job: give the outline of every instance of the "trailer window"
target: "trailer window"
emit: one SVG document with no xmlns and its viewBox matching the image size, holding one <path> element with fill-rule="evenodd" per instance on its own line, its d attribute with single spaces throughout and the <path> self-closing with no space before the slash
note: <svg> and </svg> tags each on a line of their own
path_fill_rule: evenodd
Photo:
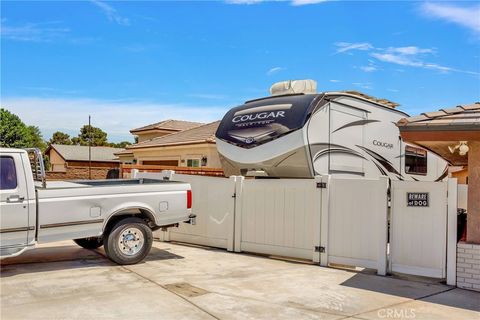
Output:
<svg viewBox="0 0 480 320">
<path fill-rule="evenodd" d="M 0 190 L 6 190 L 15 189 L 17 186 L 17 179 L 15 165 L 13 158 L 11 157 L 2 156 L 1 158 L 0 156 Z"/>
<path fill-rule="evenodd" d="M 405 146 L 405 172 L 410 174 L 425 175 L 427 174 L 427 151 L 422 149 L 409 146 Z"/>
</svg>

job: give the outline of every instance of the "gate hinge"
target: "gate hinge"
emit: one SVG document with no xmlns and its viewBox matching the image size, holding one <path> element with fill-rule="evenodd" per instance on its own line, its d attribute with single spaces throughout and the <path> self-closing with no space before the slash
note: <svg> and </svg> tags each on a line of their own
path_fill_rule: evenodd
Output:
<svg viewBox="0 0 480 320">
<path fill-rule="evenodd" d="M 315 252 L 325 253 L 325 247 L 323 246 L 315 246 Z"/>
<path fill-rule="evenodd" d="M 327 188 L 327 183 L 325 182 L 317 182 L 316 186 L 318 187 L 316 188 Z"/>
</svg>

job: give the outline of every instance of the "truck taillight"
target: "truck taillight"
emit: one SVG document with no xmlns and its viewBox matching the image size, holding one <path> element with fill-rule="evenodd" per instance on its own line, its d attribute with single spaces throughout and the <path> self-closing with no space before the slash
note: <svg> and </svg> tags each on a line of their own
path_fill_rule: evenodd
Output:
<svg viewBox="0 0 480 320">
<path fill-rule="evenodd" d="M 192 192 L 191 190 L 187 190 L 187 209 L 191 209 L 192 205 Z"/>
</svg>

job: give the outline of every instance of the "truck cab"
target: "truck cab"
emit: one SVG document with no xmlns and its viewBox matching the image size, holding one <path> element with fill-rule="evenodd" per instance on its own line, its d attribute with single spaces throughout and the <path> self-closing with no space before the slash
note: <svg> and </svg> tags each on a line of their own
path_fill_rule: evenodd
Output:
<svg viewBox="0 0 480 320">
<path fill-rule="evenodd" d="M 0 156 L 0 201 L 1 215 L 0 219 L 1 223 L 0 235 L 1 255 L 9 255 L 21 252 L 30 246 L 34 245 L 36 232 L 36 217 L 35 212 L 36 210 L 35 189 L 33 176 L 29 161 L 27 163 L 26 151 L 18 149 L 2 149 Z"/>
</svg>

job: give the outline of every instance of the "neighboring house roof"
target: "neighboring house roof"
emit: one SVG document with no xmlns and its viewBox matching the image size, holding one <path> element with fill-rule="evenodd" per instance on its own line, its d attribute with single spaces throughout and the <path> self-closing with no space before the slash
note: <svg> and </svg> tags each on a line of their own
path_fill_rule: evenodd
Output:
<svg viewBox="0 0 480 320">
<path fill-rule="evenodd" d="M 127 147 L 127 150 L 143 148 L 156 147 L 167 146 L 180 145 L 202 143 L 215 143 L 215 133 L 221 121 L 216 121 L 211 123 L 205 124 L 194 128 L 160 137 L 154 138 L 153 139 L 136 144 Z"/>
<path fill-rule="evenodd" d="M 175 120 L 169 119 L 171 120 L 166 120 L 131 130 L 130 131 L 132 134 L 144 131 L 153 130 L 158 130 L 176 132 L 190 129 L 204 124 L 205 123 L 192 122 L 180 120 Z"/>
<path fill-rule="evenodd" d="M 451 148 L 457 146 L 460 141 L 480 141 L 480 102 L 467 105 L 460 105 L 454 108 L 446 109 L 440 109 L 439 111 L 423 113 L 420 115 L 401 119 L 397 124 L 401 136 L 404 141 L 414 143 L 438 154 L 448 161 L 453 165 L 463 166 L 468 165 L 468 157 L 451 150 Z"/>
<path fill-rule="evenodd" d="M 50 149 L 54 149 L 61 157 L 67 161 L 89 161 L 89 146 L 67 145 L 51 144 L 44 153 L 48 153 Z M 113 154 L 119 152 L 125 150 L 121 148 L 105 147 L 95 147 L 91 146 L 91 161 L 96 162 L 117 162 L 120 160 Z"/>
<path fill-rule="evenodd" d="M 420 115 L 401 119 L 397 124 L 397 125 L 401 131 L 436 131 L 440 130 L 447 131 L 461 131 L 480 130 L 480 102 L 468 105 L 460 105 L 454 108 L 446 109 L 440 109 L 439 111 L 423 113 Z"/>
</svg>

